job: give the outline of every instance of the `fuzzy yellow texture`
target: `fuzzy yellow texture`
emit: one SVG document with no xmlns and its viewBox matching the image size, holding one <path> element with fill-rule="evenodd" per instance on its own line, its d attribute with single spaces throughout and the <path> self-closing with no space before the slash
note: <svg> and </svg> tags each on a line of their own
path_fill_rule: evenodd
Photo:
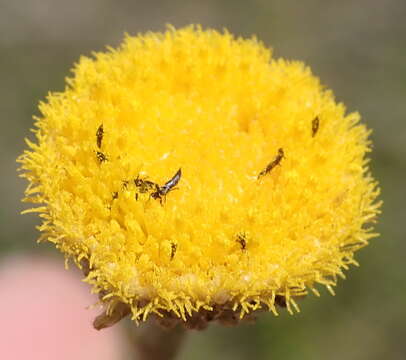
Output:
<svg viewBox="0 0 406 360">
<path fill-rule="evenodd" d="M 305 294 L 319 283 L 326 285 L 330 291 L 349 264 L 357 264 L 352 255 L 375 235 L 366 224 L 373 221 L 379 211 L 377 185 L 369 174 L 365 155 L 369 150 L 368 130 L 360 123 L 358 113 L 347 114 L 344 105 L 336 103 L 332 93 L 321 86 L 319 81 L 303 63 L 271 58 L 271 52 L 255 39 L 236 39 L 227 32 L 205 31 L 198 27 L 188 27 L 178 30 L 170 28 L 164 33 L 148 33 L 142 36 L 127 37 L 121 47 L 80 59 L 64 93 L 51 93 L 40 107 L 42 116 L 36 120 L 37 143 L 27 141 L 30 148 L 19 159 L 29 184 L 25 200 L 39 205 L 35 210 L 41 213 L 43 238 L 55 243 L 59 249 L 80 266 L 82 260 L 87 258 L 92 269 L 86 279 L 111 307 L 117 300 L 131 305 L 134 320 L 145 319 L 151 312 L 172 311 L 183 319 L 202 307 L 208 309 L 217 304 L 231 304 L 243 315 L 266 304 L 275 314 L 275 295 L 286 296 L 289 311 L 297 306 L 294 298 Z M 171 191 L 160 201 L 151 197 L 152 190 L 141 194 L 133 179 L 147 179 L 161 186 L 171 178 L 180 167 L 183 172 L 176 191 Z M 283 149 L 284 158 L 264 176 L 257 177 L 278 155 L 278 149 Z M 99 149 L 96 139 L 96 133 L 102 123 L 104 132 Z M 319 117 L 319 128 L 314 132 L 315 117 Z M 105 155 L 107 161 L 100 161 L 97 151 Z"/>
</svg>

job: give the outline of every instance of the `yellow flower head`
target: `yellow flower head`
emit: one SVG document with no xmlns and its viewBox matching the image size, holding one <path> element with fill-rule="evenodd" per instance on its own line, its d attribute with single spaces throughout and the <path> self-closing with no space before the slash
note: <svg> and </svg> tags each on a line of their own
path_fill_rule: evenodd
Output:
<svg viewBox="0 0 406 360">
<path fill-rule="evenodd" d="M 27 142 L 30 148 L 19 159 L 29 184 L 25 200 L 39 205 L 34 211 L 41 212 L 43 236 L 82 268 L 111 315 L 120 307 L 123 314 L 131 311 L 134 320 L 145 320 L 149 314 L 189 320 L 204 312 L 207 320 L 230 311 L 241 315 L 265 307 L 276 313 L 275 304 L 285 303 L 289 311 L 297 307 L 295 300 L 311 290 L 318 295 L 316 284 L 324 284 L 330 291 L 349 264 L 356 264 L 352 254 L 375 236 L 366 224 L 373 222 L 379 210 L 377 185 L 369 174 L 365 154 L 369 151 L 368 130 L 360 123 L 358 113 L 347 114 L 344 105 L 336 102 L 331 91 L 324 89 L 303 63 L 271 58 L 271 52 L 255 39 L 235 39 L 231 34 L 187 26 L 179 31 L 169 27 L 166 32 L 126 38 L 121 47 L 80 60 L 63 93 L 52 93 L 40 107 L 42 115 L 36 122 L 37 143 Z"/>
</svg>

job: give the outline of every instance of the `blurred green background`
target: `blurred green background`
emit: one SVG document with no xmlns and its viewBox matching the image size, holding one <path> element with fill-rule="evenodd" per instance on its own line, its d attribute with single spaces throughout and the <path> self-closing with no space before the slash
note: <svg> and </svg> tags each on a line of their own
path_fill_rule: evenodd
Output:
<svg viewBox="0 0 406 360">
<path fill-rule="evenodd" d="M 404 270 L 406 249 L 405 227 L 403 223 L 406 219 L 406 108 L 404 103 L 406 95 L 406 0 L 283 1 L 263 0 L 188 1 L 80 0 L 61 1 L 49 0 L 0 0 L 0 101 L 1 117 L 0 140 L 0 200 L 0 260 L 16 252 L 39 252 L 58 257 L 57 251 L 49 244 L 36 245 L 37 233 L 34 228 L 38 221 L 35 215 L 18 215 L 25 205 L 20 202 L 26 182 L 17 178 L 15 160 L 25 147 L 23 141 L 32 126 L 32 116 L 38 114 L 37 105 L 49 91 L 61 91 L 64 87 L 64 79 L 80 55 L 102 50 L 108 45 L 118 46 L 125 31 L 132 35 L 149 30 L 163 30 L 167 22 L 177 27 L 192 23 L 219 29 L 226 28 L 235 35 L 250 36 L 255 33 L 266 45 L 274 48 L 274 56 L 305 61 L 326 86 L 334 90 L 337 100 L 345 103 L 349 111 L 359 111 L 368 127 L 373 129 L 372 173 L 381 183 L 384 206 L 377 229 L 382 235 L 356 255 L 362 267 L 349 270 L 347 281 L 340 281 L 334 298 L 324 291 L 319 299 L 311 295 L 301 302 L 301 313 L 294 316 L 287 315 L 283 310 L 279 318 L 265 313 L 255 324 L 229 328 L 212 325 L 207 331 L 190 333 L 180 359 L 334 359 L 406 359 L 406 279 Z"/>
</svg>

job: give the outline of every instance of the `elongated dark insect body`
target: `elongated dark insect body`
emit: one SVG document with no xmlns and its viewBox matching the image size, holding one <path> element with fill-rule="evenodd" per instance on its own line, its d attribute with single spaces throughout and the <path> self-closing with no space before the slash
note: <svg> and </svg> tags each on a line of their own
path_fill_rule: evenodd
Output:
<svg viewBox="0 0 406 360">
<path fill-rule="evenodd" d="M 177 249 L 177 244 L 173 243 L 171 243 L 171 251 L 170 260 L 174 260 L 173 259 L 176 253 Z"/>
<path fill-rule="evenodd" d="M 241 245 L 241 250 L 246 250 L 247 243 L 246 238 L 246 234 L 244 233 L 239 233 L 238 235 L 237 233 L 237 237 L 236 241 Z"/>
<path fill-rule="evenodd" d="M 161 195 L 165 195 L 170 191 L 174 189 L 174 188 L 178 183 L 180 179 L 182 174 L 181 172 L 181 168 L 180 167 L 173 177 L 160 188 L 160 191 Z"/>
<path fill-rule="evenodd" d="M 319 127 L 319 122 L 320 124 L 319 118 L 317 115 L 312 121 L 312 137 L 313 137 L 317 134 Z"/>
<path fill-rule="evenodd" d="M 102 152 L 98 151 L 96 153 L 97 160 L 98 158 L 99 163 L 102 163 L 108 160 L 107 156 Z"/>
<path fill-rule="evenodd" d="M 267 174 L 275 167 L 280 164 L 281 161 L 284 157 L 284 152 L 282 148 L 278 148 L 278 153 L 273 161 L 268 164 L 266 168 L 259 173 L 258 178 L 258 179 L 263 176 Z"/>
<path fill-rule="evenodd" d="M 101 124 L 98 128 L 96 134 L 96 140 L 97 146 L 99 149 L 101 148 L 104 134 L 103 124 Z"/>
<path fill-rule="evenodd" d="M 167 195 L 170 191 L 174 190 L 175 187 L 178 183 L 180 179 L 182 174 L 181 172 L 181 168 L 180 167 L 173 177 L 162 186 L 161 187 L 157 184 L 155 184 L 155 189 L 156 189 L 152 194 L 151 192 L 151 197 L 155 199 L 159 199 L 162 205 L 162 201 L 163 197 Z"/>
</svg>

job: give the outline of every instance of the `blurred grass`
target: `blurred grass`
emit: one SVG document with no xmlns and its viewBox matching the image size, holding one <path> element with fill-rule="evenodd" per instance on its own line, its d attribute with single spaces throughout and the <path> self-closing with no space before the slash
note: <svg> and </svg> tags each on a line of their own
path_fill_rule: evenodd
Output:
<svg viewBox="0 0 406 360">
<path fill-rule="evenodd" d="M 36 245 L 35 216 L 20 216 L 19 212 L 25 207 L 20 202 L 26 183 L 16 177 L 16 158 L 24 148 L 23 138 L 29 135 L 33 115 L 38 114 L 37 105 L 49 91 L 61 91 L 64 87 L 64 78 L 80 55 L 103 49 L 105 45 L 117 46 L 126 30 L 131 34 L 148 30 L 162 30 L 166 22 L 179 26 L 194 22 L 219 29 L 226 27 L 236 35 L 249 36 L 253 34 L 275 50 L 275 55 L 305 61 L 326 86 L 333 89 L 339 101 L 343 101 L 350 111 L 359 110 L 367 126 L 375 130 L 372 136 L 374 146 L 371 165 L 374 176 L 380 181 L 384 205 L 377 229 L 382 234 L 356 256 L 362 267 L 347 271 L 348 279 L 340 282 L 334 298 L 323 290 L 321 299 L 311 296 L 301 302 L 301 313 L 292 317 L 283 312 L 278 318 L 266 313 L 253 325 L 244 325 L 233 329 L 213 325 L 205 332 L 192 332 L 180 359 L 268 359 L 272 358 L 297 359 L 398 359 L 406 359 L 405 331 L 406 309 L 406 286 L 404 264 L 406 249 L 404 220 L 406 216 L 405 204 L 406 156 L 406 130 L 404 98 L 406 93 L 406 21 L 406 2 L 399 0 L 371 0 L 331 2 L 312 0 L 306 2 L 257 0 L 250 2 L 240 1 L 156 1 L 152 3 L 130 1 L 97 0 L 61 2 L 33 0 L 29 2 L 4 2 L 0 12 L 0 107 L 1 111 L 0 146 L 1 183 L 0 190 L 0 259 L 12 252 L 27 251 L 55 252 L 49 244 Z"/>
</svg>

